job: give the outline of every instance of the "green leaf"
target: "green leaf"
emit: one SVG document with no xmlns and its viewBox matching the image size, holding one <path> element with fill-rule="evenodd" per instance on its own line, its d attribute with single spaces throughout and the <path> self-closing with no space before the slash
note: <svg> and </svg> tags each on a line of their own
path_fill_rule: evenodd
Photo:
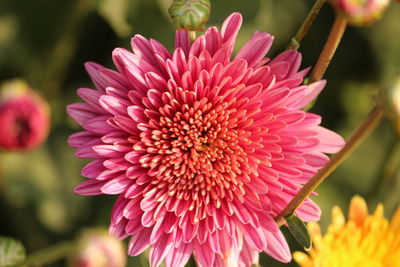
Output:
<svg viewBox="0 0 400 267">
<path fill-rule="evenodd" d="M 287 222 L 289 230 L 298 243 L 307 249 L 311 248 L 312 243 L 311 238 L 307 230 L 305 223 L 295 215 L 293 214 L 285 218 Z"/>
<path fill-rule="evenodd" d="M 25 249 L 21 242 L 18 241 L 14 239 L 6 237 L 0 237 L 0 266 L 6 267 L 7 266 L 13 266 L 21 264 L 24 262 L 26 256 L 25 251 Z"/>
</svg>

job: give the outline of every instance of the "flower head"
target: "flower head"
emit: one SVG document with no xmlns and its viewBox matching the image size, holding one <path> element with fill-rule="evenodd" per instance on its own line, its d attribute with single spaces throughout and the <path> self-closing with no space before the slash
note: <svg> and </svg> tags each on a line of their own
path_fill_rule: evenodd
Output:
<svg viewBox="0 0 400 267">
<path fill-rule="evenodd" d="M 12 81 L 6 82 L 1 86 L 0 99 L 0 148 L 8 150 L 24 150 L 36 148 L 37 146 L 41 145 L 48 135 L 49 127 L 49 113 L 47 103 L 29 88 L 27 84 L 20 80 L 14 80 Z"/>
<path fill-rule="evenodd" d="M 311 267 L 316 266 L 320 267 L 343 266 L 353 267 L 364 266 L 378 267 L 381 266 L 392 267 L 399 266 L 400 262 L 400 206 L 397 210 L 390 223 L 384 218 L 383 211 L 383 207 L 380 203 L 374 213 L 369 216 L 367 206 L 365 200 L 359 196 L 355 196 L 351 201 L 347 223 L 339 207 L 334 207 L 332 211 L 332 224 L 329 226 L 327 235 L 321 236 L 320 228 L 318 224 L 309 222 L 308 227 L 313 240 L 313 246 L 308 255 L 302 252 L 294 252 L 294 258 L 302 267 Z"/>
<path fill-rule="evenodd" d="M 355 26 L 367 26 L 371 24 L 380 19 L 390 2 L 389 0 L 331 0 L 331 2 L 334 7 L 341 15 L 345 16 L 349 23 Z"/>
<path fill-rule="evenodd" d="M 91 229 L 89 230 L 84 230 L 79 237 L 77 245 L 73 254 L 71 255 L 70 262 L 70 267 L 124 267 L 126 263 L 126 256 L 123 244 L 116 238 L 109 235 L 106 230 Z"/>
<path fill-rule="evenodd" d="M 68 112 L 85 130 L 71 136 L 68 143 L 77 148 L 77 157 L 96 159 L 83 168 L 82 174 L 90 179 L 77 186 L 75 192 L 82 195 L 113 194 L 119 195 L 112 212 L 110 231 L 122 238 L 130 236 L 129 255 L 138 255 L 150 246 L 150 266 L 158 266 L 164 259 L 167 266 L 184 266 L 192 253 L 199 266 L 248 266 L 258 261 L 258 252 L 264 251 L 280 261 L 290 261 L 291 256 L 287 243 L 273 219 L 302 187 L 329 159 L 324 153 L 334 153 L 343 146 L 343 138 L 320 126 L 321 117 L 301 110 L 324 88 L 325 80 L 308 85 L 301 85 L 307 70 L 299 71 L 302 56 L 296 51 L 286 51 L 271 60 L 265 56 L 273 41 L 273 36 L 257 31 L 232 59 L 232 49 L 242 21 L 242 16 L 236 12 L 227 18 L 220 31 L 215 27 L 208 28 L 206 33 L 190 43 L 187 31 L 177 31 L 174 51 L 171 53 L 157 41 L 137 35 L 131 41 L 133 52 L 119 48 L 113 51 L 113 59 L 118 71 L 112 71 L 94 63 L 87 63 L 86 67 L 96 86 L 96 90 L 82 88 L 77 92 L 86 102 L 69 105 Z M 320 209 L 308 198 L 295 213 L 305 221 L 319 220 Z"/>
</svg>

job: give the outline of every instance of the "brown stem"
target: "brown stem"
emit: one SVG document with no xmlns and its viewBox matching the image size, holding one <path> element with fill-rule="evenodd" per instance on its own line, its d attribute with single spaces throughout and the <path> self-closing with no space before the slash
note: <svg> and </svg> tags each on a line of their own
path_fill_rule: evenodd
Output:
<svg viewBox="0 0 400 267">
<path fill-rule="evenodd" d="M 335 20 L 330 32 L 328 38 L 322 51 L 312 72 L 310 78 L 310 83 L 320 80 L 323 76 L 340 42 L 346 28 L 347 24 L 346 19 L 342 16 L 338 15 Z"/>
<path fill-rule="evenodd" d="M 298 49 L 300 45 L 300 43 L 308 31 L 319 12 L 326 0 L 316 0 L 315 4 L 313 6 L 309 12 L 306 18 L 299 29 L 295 36 L 292 39 L 287 49 L 289 50 L 292 49 Z"/>
<path fill-rule="evenodd" d="M 370 112 L 366 118 L 362 123 L 355 131 L 351 136 L 342 149 L 330 159 L 326 166 L 322 169 L 306 184 L 302 188 L 297 194 L 281 212 L 276 218 L 275 220 L 279 226 L 283 225 L 286 221 L 285 222 L 285 217 L 292 215 L 300 204 L 315 190 L 317 186 L 321 184 L 346 158 L 357 148 L 368 134 L 376 127 L 378 123 L 381 119 L 383 115 L 383 109 L 377 105 Z"/>
</svg>

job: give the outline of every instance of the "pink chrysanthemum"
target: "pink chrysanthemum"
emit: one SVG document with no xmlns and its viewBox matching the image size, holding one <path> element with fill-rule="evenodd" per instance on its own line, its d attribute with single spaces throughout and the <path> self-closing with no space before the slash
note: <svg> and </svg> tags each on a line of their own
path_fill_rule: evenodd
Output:
<svg viewBox="0 0 400 267">
<path fill-rule="evenodd" d="M 178 31 L 173 54 L 156 41 L 137 35 L 131 40 L 133 52 L 118 48 L 113 53 L 113 59 L 118 71 L 112 71 L 94 63 L 87 63 L 86 67 L 98 90 L 80 88 L 77 93 L 87 102 L 68 105 L 68 114 L 86 130 L 70 136 L 69 143 L 76 148 L 78 157 L 96 159 L 82 169 L 82 175 L 91 178 L 75 188 L 75 192 L 82 195 L 113 194 L 119 195 L 112 212 L 110 231 L 121 238 L 130 236 L 129 255 L 138 255 L 150 246 L 150 266 L 159 266 L 164 259 L 167 266 L 184 266 L 192 253 L 198 266 L 247 266 L 258 262 L 258 252 L 264 251 L 280 261 L 287 262 L 291 259 L 289 248 L 274 218 L 300 189 L 329 159 L 324 153 L 334 153 L 343 146 L 343 138 L 320 126 L 321 117 L 301 110 L 324 88 L 325 80 L 305 86 L 301 84 L 307 70 L 298 71 L 302 56 L 296 51 L 286 51 L 271 60 L 264 57 L 274 40 L 268 33 L 256 32 L 231 60 L 233 46 L 242 21 L 241 15 L 235 12 L 224 23 L 220 32 L 213 26 L 191 44 L 186 31 Z M 320 209 L 308 198 L 295 213 L 305 221 L 319 220 Z"/>
</svg>

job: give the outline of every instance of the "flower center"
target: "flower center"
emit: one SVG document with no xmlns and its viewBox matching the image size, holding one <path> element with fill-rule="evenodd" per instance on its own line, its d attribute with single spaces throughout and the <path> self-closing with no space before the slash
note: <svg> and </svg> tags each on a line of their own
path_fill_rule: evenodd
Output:
<svg viewBox="0 0 400 267">
<path fill-rule="evenodd" d="M 214 199 L 220 199 L 226 197 L 230 199 L 237 195 L 237 189 L 242 187 L 243 183 L 238 177 L 243 173 L 242 167 L 247 161 L 247 155 L 239 144 L 236 115 L 238 111 L 233 108 L 229 109 L 227 102 L 214 106 L 204 98 L 202 101 L 196 101 L 192 105 L 184 104 L 172 114 L 161 107 L 160 111 L 162 115 L 159 120 L 157 129 L 151 131 L 150 135 L 146 133 L 142 133 L 142 142 L 148 146 L 147 151 L 153 151 L 151 158 L 146 160 L 143 167 L 150 167 L 148 174 L 154 178 L 151 184 L 157 184 L 159 188 L 168 188 L 168 194 L 179 199 L 201 199 L 208 201 L 210 197 Z"/>
</svg>

